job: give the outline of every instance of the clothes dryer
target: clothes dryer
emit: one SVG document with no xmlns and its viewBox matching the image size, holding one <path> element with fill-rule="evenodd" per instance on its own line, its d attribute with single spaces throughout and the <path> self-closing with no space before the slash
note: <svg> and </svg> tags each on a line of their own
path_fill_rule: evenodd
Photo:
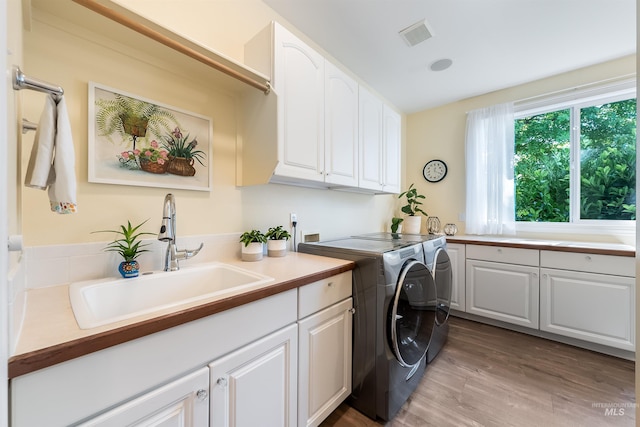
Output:
<svg viewBox="0 0 640 427">
<path fill-rule="evenodd" d="M 397 413 L 417 386 L 424 373 L 427 353 L 434 330 L 436 314 L 436 290 L 433 276 L 424 263 L 421 243 L 347 238 L 330 241 L 313 243 L 301 243 L 297 248 L 301 252 L 356 261 L 356 267 L 353 271 L 353 296 L 354 300 L 352 393 L 348 401 L 352 406 L 371 418 L 389 420 Z"/>
<path fill-rule="evenodd" d="M 446 236 L 431 234 L 421 235 L 380 232 L 354 236 L 356 238 L 391 241 L 400 244 L 411 244 L 420 242 L 423 247 L 424 262 L 432 275 L 436 286 L 436 318 L 435 329 L 432 336 L 432 341 L 428 350 L 427 362 L 431 362 L 439 353 L 446 343 L 449 330 L 448 320 L 450 309 L 453 284 L 451 262 L 446 250 Z"/>
</svg>

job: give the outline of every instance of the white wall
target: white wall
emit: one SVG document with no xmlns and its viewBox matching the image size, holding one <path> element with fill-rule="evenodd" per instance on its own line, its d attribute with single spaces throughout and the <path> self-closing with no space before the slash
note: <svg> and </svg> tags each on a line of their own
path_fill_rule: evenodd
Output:
<svg viewBox="0 0 640 427">
<path fill-rule="evenodd" d="M 406 178 L 407 182 L 415 182 L 417 186 L 427 197 L 426 210 L 431 215 L 438 216 L 442 223 L 453 222 L 457 224 L 460 233 L 464 233 L 464 222 L 460 218 L 460 214 L 465 212 L 465 143 L 466 113 L 472 110 L 509 101 L 516 101 L 535 96 L 542 95 L 590 83 L 598 82 L 617 77 L 634 74 L 636 70 L 636 55 L 630 56 L 506 89 L 467 99 L 407 116 L 407 125 Z M 425 163 L 434 158 L 444 159 L 449 167 L 447 178 L 439 183 L 427 183 L 422 177 L 422 169 Z M 537 235 L 543 239 L 590 240 L 619 242 L 633 245 L 634 235 L 618 236 L 576 235 L 572 234 L 564 235 Z"/>
<path fill-rule="evenodd" d="M 266 229 L 275 225 L 288 226 L 289 213 L 296 211 L 299 219 L 299 227 L 320 232 L 326 238 L 385 229 L 392 216 L 396 201 L 395 196 L 376 196 L 276 185 L 252 187 L 235 187 L 235 153 L 238 122 L 236 93 L 208 78 L 214 71 L 204 70 L 188 58 L 171 54 L 161 58 L 115 40 L 109 34 L 97 33 L 58 16 L 52 8 L 57 2 L 34 1 L 32 29 L 25 33 L 25 69 L 42 79 L 64 87 L 75 145 L 79 213 L 71 215 L 56 215 L 49 211 L 46 193 L 28 188 L 23 191 L 23 230 L 26 246 L 63 244 L 105 240 L 104 235 L 91 234 L 93 230 L 110 229 L 129 219 L 138 222 L 150 218 L 148 231 L 156 231 L 160 223 L 163 196 L 170 191 L 175 193 L 178 213 L 177 236 L 236 232 L 254 228 Z M 213 176 L 211 192 L 205 192 L 89 183 L 87 164 L 88 81 L 93 81 L 169 105 L 211 117 L 213 124 L 212 162 Z M 24 93 L 24 113 L 30 119 L 37 122 L 45 95 L 37 93 Z M 254 27 L 263 28 L 275 16 L 252 8 Z M 26 136 L 21 162 L 25 168 L 31 150 L 33 134 Z M 236 53 L 245 40 L 249 40 L 254 34 L 238 35 L 230 49 Z M 222 20 L 224 9 L 215 14 L 215 20 Z M 87 13 L 82 7 L 72 4 L 71 8 Z M 241 19 L 232 15 L 230 19 Z"/>
</svg>

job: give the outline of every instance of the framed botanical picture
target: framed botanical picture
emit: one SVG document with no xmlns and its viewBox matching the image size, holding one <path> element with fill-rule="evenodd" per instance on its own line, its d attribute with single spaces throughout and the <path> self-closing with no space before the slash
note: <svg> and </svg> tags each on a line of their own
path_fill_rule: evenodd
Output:
<svg viewBox="0 0 640 427">
<path fill-rule="evenodd" d="M 211 186 L 211 166 L 212 123 L 210 118 L 115 89 L 89 82 L 89 111 L 88 166 L 89 182 L 208 191 Z"/>
</svg>

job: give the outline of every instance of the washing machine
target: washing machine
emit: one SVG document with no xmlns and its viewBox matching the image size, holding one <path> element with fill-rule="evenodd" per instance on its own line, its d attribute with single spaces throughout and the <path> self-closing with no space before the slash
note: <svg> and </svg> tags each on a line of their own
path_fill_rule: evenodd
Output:
<svg viewBox="0 0 640 427">
<path fill-rule="evenodd" d="M 351 260 L 357 264 L 353 272 L 353 297 L 355 310 L 353 324 L 352 392 L 348 400 L 349 404 L 371 418 L 389 420 L 394 417 L 420 382 L 425 369 L 428 349 L 432 340 L 436 318 L 436 287 L 434 279 L 424 262 L 423 244 L 413 242 L 350 238 L 329 241 L 299 244 L 298 251 L 318 255 Z"/>
<path fill-rule="evenodd" d="M 421 243 L 423 247 L 424 262 L 434 278 L 437 296 L 435 329 L 432 336 L 432 341 L 427 352 L 427 362 L 431 362 L 439 353 L 446 343 L 449 331 L 448 321 L 451 303 L 453 274 L 450 259 L 446 251 L 446 236 L 432 234 L 420 235 L 380 232 L 354 236 L 356 238 L 391 241 L 400 243 Z"/>
</svg>

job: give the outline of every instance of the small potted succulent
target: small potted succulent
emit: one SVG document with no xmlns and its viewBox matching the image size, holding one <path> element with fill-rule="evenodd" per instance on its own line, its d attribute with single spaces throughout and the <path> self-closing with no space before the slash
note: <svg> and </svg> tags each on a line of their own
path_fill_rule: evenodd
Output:
<svg viewBox="0 0 640 427">
<path fill-rule="evenodd" d="M 109 232 L 117 234 L 119 237 L 110 242 L 103 250 L 113 252 L 117 252 L 123 259 L 118 269 L 123 278 L 128 278 L 137 277 L 139 274 L 139 265 L 137 258 L 142 253 L 149 251 L 145 248 L 149 244 L 141 242 L 140 237 L 146 235 L 156 235 L 154 233 L 139 231 L 140 229 L 148 220 L 132 227 L 131 221 L 127 221 L 127 225 L 120 225 L 120 230 L 101 230 L 93 233 Z"/>
<path fill-rule="evenodd" d="M 291 237 L 290 233 L 281 226 L 269 228 L 265 236 L 267 240 L 267 250 L 268 256 L 273 257 L 282 257 L 286 255 L 287 249 L 287 240 Z"/>
<path fill-rule="evenodd" d="M 241 247 L 241 257 L 243 261 L 260 261 L 263 257 L 263 247 L 266 242 L 266 237 L 260 230 L 253 230 L 244 232 L 240 237 Z"/>
<path fill-rule="evenodd" d="M 422 219 L 421 213 L 428 217 L 428 214 L 420 208 L 421 203 L 420 200 L 425 198 L 425 196 L 418 193 L 416 188 L 412 187 L 415 184 L 411 184 L 407 191 L 402 193 L 398 196 L 399 198 L 406 197 L 406 205 L 402 206 L 401 211 L 409 216 L 405 219 L 403 228 L 405 233 L 410 234 L 420 234 Z"/>
</svg>

